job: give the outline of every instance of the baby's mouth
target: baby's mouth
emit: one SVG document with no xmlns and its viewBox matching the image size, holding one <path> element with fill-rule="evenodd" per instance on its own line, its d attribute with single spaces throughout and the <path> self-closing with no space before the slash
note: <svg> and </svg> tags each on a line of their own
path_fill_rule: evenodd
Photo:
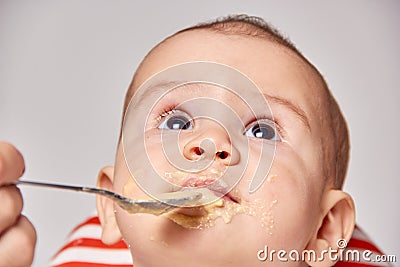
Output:
<svg viewBox="0 0 400 267">
<path fill-rule="evenodd" d="M 223 198 L 225 201 L 234 202 L 240 205 L 241 199 L 240 195 L 237 190 L 233 192 L 222 178 L 224 173 L 224 168 L 218 167 L 214 167 L 198 173 L 191 173 L 180 171 L 164 172 L 165 179 L 178 187 L 173 187 L 179 190 L 209 190 L 202 193 L 208 196 L 202 199 L 198 206 L 205 205 L 206 199 L 210 202 L 219 198 Z"/>
<path fill-rule="evenodd" d="M 237 204 L 241 204 L 241 198 L 238 190 L 233 191 L 229 189 L 226 183 L 221 180 L 217 179 L 209 179 L 201 180 L 194 178 L 189 178 L 182 184 L 183 190 L 189 190 L 193 189 L 194 190 L 199 191 L 203 194 L 203 198 L 200 201 L 201 206 L 206 205 L 215 201 L 218 201 L 218 199 L 222 199 L 225 201 L 233 202 Z"/>
<path fill-rule="evenodd" d="M 241 205 L 241 201 L 240 192 L 237 190 L 230 190 L 223 181 L 210 178 L 208 179 L 198 179 L 193 177 L 186 180 L 182 183 L 183 190 L 193 190 L 202 194 L 202 198 L 192 207 L 184 207 L 176 209 L 165 215 L 170 219 L 182 227 L 192 229 L 200 229 L 209 228 L 214 226 L 216 218 L 222 218 L 225 223 L 229 223 L 235 214 L 243 213 L 244 210 Z"/>
</svg>

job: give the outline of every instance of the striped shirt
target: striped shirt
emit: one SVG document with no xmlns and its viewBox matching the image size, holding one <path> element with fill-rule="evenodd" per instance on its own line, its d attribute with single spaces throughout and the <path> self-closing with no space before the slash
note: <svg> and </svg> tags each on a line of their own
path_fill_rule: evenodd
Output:
<svg viewBox="0 0 400 267">
<path fill-rule="evenodd" d="M 101 242 L 101 226 L 98 217 L 91 217 L 76 227 L 68 237 L 66 244 L 55 254 L 50 263 L 50 267 L 132 267 L 133 265 L 130 252 L 126 244 L 122 240 L 113 245 L 106 245 Z M 352 236 L 346 247 L 347 250 L 360 251 L 362 256 L 363 251 L 368 250 L 373 254 L 367 253 L 372 260 L 377 255 L 384 255 L 371 241 L 365 233 L 357 226 L 356 227 Z M 360 259 L 355 262 L 343 261 L 338 261 L 335 267 L 360 267 L 383 266 L 391 266 L 391 264 L 379 262 L 370 262 Z"/>
</svg>

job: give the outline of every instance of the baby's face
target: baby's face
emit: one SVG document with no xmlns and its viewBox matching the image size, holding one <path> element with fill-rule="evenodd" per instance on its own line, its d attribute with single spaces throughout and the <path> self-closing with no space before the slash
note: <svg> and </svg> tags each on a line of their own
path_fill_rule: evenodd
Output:
<svg viewBox="0 0 400 267">
<path fill-rule="evenodd" d="M 238 182 L 223 200 L 207 210 L 185 208 L 167 216 L 157 216 L 142 214 L 129 214 L 116 206 L 117 221 L 124 239 L 130 247 L 136 266 L 181 266 L 184 262 L 188 266 L 266 266 L 257 259 L 257 252 L 267 245 L 269 249 L 304 250 L 323 220 L 319 204 L 325 189 L 322 169 L 320 139 L 322 131 L 317 122 L 313 100 L 320 92 L 319 85 L 309 66 L 287 49 L 263 39 L 218 34 L 202 30 L 198 30 L 181 34 L 170 39 L 154 50 L 144 62 L 136 78 L 135 84 L 140 84 L 153 75 L 169 67 L 186 62 L 205 61 L 221 63 L 236 69 L 251 79 L 265 97 L 273 113 L 273 117 L 266 117 L 262 114 L 253 114 L 238 95 L 215 85 L 184 86 L 172 91 L 155 104 L 148 113 L 145 129 L 141 134 L 146 143 L 147 155 L 137 155 L 139 163 L 142 157 L 149 157 L 158 173 L 175 184 L 193 187 L 202 186 L 217 179 L 229 168 L 233 168 L 246 160 L 246 167 Z M 175 170 L 166 157 L 160 142 L 161 133 L 166 131 L 179 131 L 178 146 L 182 157 L 196 162 L 205 152 L 200 143 L 204 140 L 211 140 L 215 146 L 212 164 L 202 172 L 188 175 Z M 233 139 L 226 129 L 233 126 L 199 117 L 193 117 L 194 113 L 206 112 L 207 106 L 191 105 L 191 100 L 210 98 L 231 108 L 243 125 L 236 125 L 241 135 Z M 132 178 L 125 161 L 121 143 L 117 153 L 114 177 L 114 190 L 133 198 L 147 196 Z M 253 194 L 248 191 L 255 169 L 270 166 L 259 161 L 262 149 L 276 149 L 271 168 L 263 184 Z M 248 144 L 245 152 L 239 142 Z M 262 119 L 254 122 L 254 115 Z M 276 260 L 272 265 L 282 263 Z M 218 114 L 218 104 L 214 113 Z"/>
</svg>

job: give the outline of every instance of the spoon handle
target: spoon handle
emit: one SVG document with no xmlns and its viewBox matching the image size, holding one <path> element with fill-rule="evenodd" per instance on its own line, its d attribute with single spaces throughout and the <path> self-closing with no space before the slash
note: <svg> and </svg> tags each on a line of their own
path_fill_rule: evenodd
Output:
<svg viewBox="0 0 400 267">
<path fill-rule="evenodd" d="M 156 215 L 160 215 L 169 211 L 177 207 L 178 206 L 193 203 L 203 196 L 199 193 L 182 194 L 178 195 L 176 193 L 165 193 L 160 200 L 153 199 L 139 200 L 131 199 L 105 189 L 89 187 L 50 183 L 25 180 L 21 180 L 14 183 L 14 185 L 27 185 L 59 189 L 96 194 L 104 196 L 109 198 L 116 202 L 119 206 L 130 213 L 146 213 Z"/>
</svg>

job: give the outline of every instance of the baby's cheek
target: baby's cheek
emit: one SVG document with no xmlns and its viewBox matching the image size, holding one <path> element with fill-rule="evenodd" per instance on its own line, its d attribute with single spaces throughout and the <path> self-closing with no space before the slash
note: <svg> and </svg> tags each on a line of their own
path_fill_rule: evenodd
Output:
<svg viewBox="0 0 400 267">
<path fill-rule="evenodd" d="M 118 226 L 121 232 L 124 241 L 127 245 L 131 252 L 135 251 L 135 256 L 152 257 L 156 250 L 151 246 L 155 243 L 151 241 L 152 235 L 157 228 L 154 221 L 154 216 L 146 214 L 129 214 L 122 210 L 118 208 L 116 210 L 116 215 Z"/>
<path fill-rule="evenodd" d="M 134 199 L 147 198 L 148 196 L 142 191 L 138 185 L 136 180 L 135 177 L 141 176 L 141 178 L 144 174 L 143 170 L 139 169 L 131 175 L 123 184 L 122 191 L 121 190 L 122 195 L 128 198 Z"/>
<path fill-rule="evenodd" d="M 276 161 L 273 169 L 272 168 L 264 183 L 256 193 L 250 194 L 246 197 L 249 206 L 252 211 L 253 220 L 256 220 L 261 228 L 262 234 L 266 244 L 272 249 L 296 249 L 301 250 L 305 248 L 308 242 L 317 219 L 318 206 L 318 202 L 315 196 L 313 187 L 306 182 L 309 177 L 305 177 L 305 172 L 292 170 Z M 245 200 L 243 205 L 247 205 Z"/>
</svg>

